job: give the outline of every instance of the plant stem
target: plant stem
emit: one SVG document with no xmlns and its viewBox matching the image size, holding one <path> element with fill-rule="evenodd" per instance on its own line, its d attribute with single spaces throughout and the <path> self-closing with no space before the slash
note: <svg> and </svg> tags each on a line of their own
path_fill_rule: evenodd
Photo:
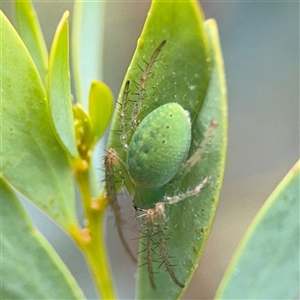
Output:
<svg viewBox="0 0 300 300">
<path fill-rule="evenodd" d="M 92 200 L 89 178 L 89 170 L 77 170 L 76 177 L 81 194 L 87 222 L 86 229 L 83 230 L 80 236 L 77 235 L 73 235 L 77 243 L 84 253 L 85 253 L 87 261 L 91 268 L 94 276 L 95 282 L 102 299 L 116 299 L 115 292 L 114 293 L 113 283 L 107 258 L 104 234 L 103 233 L 103 218 L 108 202 L 105 196 L 101 195 L 98 199 Z"/>
</svg>

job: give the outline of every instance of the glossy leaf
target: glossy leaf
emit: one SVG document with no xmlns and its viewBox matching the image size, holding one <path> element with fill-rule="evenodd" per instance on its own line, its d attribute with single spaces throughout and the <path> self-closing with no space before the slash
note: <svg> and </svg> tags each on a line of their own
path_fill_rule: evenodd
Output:
<svg viewBox="0 0 300 300">
<path fill-rule="evenodd" d="M 17 29 L 19 34 L 26 46 L 32 57 L 39 72 L 41 79 L 45 86 L 46 82 L 46 76 L 48 60 L 48 53 L 46 45 L 39 22 L 39 21 L 33 6 L 30 1 L 19 0 L 15 0 L 15 10 Z"/>
<path fill-rule="evenodd" d="M 61 21 L 57 29 L 53 42 L 50 54 L 47 87 L 47 91 L 49 99 L 52 120 L 58 138 L 62 144 L 73 158 L 78 156 L 73 120 L 70 81 L 69 64 L 69 41 L 68 18 L 69 14 L 67 11 L 63 16 Z"/>
<path fill-rule="evenodd" d="M 120 103 L 126 81 L 131 80 L 126 114 L 130 122 L 131 108 L 130 103 L 135 101 L 142 73 L 151 56 L 164 39 L 166 42 L 148 74 L 146 90 L 139 116 L 139 121 L 151 111 L 162 104 L 169 102 L 177 102 L 190 111 L 193 121 L 193 130 L 191 154 L 199 144 L 212 121 L 216 121 L 220 124 L 213 135 L 212 141 L 205 149 L 202 158 L 182 181 L 177 181 L 168 186 L 169 194 L 173 195 L 193 188 L 208 176 L 209 180 L 202 192 L 198 195 L 176 204 L 168 205 L 166 230 L 167 248 L 171 263 L 175 265 L 174 271 L 179 281 L 187 285 L 197 265 L 210 229 L 216 208 L 222 181 L 224 169 L 227 137 L 227 119 L 226 90 L 222 58 L 215 21 L 209 21 L 204 29 L 202 13 L 194 1 L 172 1 L 166 2 L 154 1 L 152 5 L 136 51 L 125 78 L 118 103 Z M 175 284 L 163 266 L 159 269 L 160 261 L 154 264 L 154 280 L 156 284 L 156 289 L 151 288 L 147 272 L 147 266 L 138 267 L 137 290 L 137 299 L 174 299 L 180 297 L 184 290 Z M 125 160 L 126 155 L 120 146 L 120 134 L 116 134 L 121 128 L 119 118 L 116 111 L 114 118 L 111 138 L 109 146 L 116 148 L 120 156 Z M 139 264 L 145 264 L 145 241 L 141 241 L 140 248 Z M 129 141 L 132 132 L 128 132 Z"/>
<path fill-rule="evenodd" d="M 216 299 L 299 299 L 299 288 L 300 277 L 299 274 L 299 252 L 300 238 L 299 221 L 300 169 L 300 161 L 298 161 L 266 201 L 249 227 L 236 252 L 227 270 L 216 295 Z"/>
<path fill-rule="evenodd" d="M 211 57 L 211 70 L 210 83 L 199 115 L 193 128 L 193 138 L 194 144 L 191 149 L 196 149 L 196 144 L 202 139 L 204 134 L 212 121 L 217 121 L 219 125 L 215 132 L 210 144 L 205 149 L 200 161 L 197 164 L 187 175 L 183 182 L 178 183 L 178 189 L 174 188 L 177 193 L 180 188 L 183 191 L 194 188 L 202 180 L 206 177 L 210 178 L 202 191 L 196 196 L 190 198 L 177 204 L 170 205 L 167 213 L 168 221 L 166 225 L 169 229 L 166 232 L 168 253 L 171 258 L 171 263 L 175 264 L 174 271 L 180 281 L 187 285 L 197 266 L 210 230 L 216 209 L 223 177 L 224 170 L 227 139 L 227 115 L 226 90 L 222 57 L 218 38 L 218 34 L 215 22 L 211 20 L 206 22 L 206 30 L 209 41 Z M 158 286 L 155 290 L 146 284 L 148 277 L 146 268 L 139 268 L 138 298 L 143 299 L 155 298 L 158 299 L 178 299 L 184 290 L 174 284 L 170 277 L 163 267 L 154 275 Z M 144 245 L 140 245 L 140 250 L 144 249 Z"/>
<path fill-rule="evenodd" d="M 45 91 L 37 70 L 25 46 L 8 20 L 1 11 L 1 62 L 2 66 L 1 83 L 1 104 L 2 108 L 1 125 L 1 172 L 4 179 L 66 228 L 76 225 L 76 220 L 74 204 L 74 190 L 71 171 L 68 162 L 67 155 L 58 142 L 53 131 Z"/>
<path fill-rule="evenodd" d="M 4 180 L 0 177 L 1 209 L 1 254 L 0 258 L 1 272 L 2 277 L 0 294 L 2 299 L 83 299 L 83 294 L 72 276 L 56 253 L 46 240 L 32 225 L 23 208 L 11 189 Z"/>
<path fill-rule="evenodd" d="M 98 140 L 104 133 L 110 121 L 112 115 L 113 109 L 113 96 L 108 86 L 101 82 L 93 80 L 91 86 L 89 97 L 89 113 L 93 127 L 93 130 L 95 135 L 95 139 Z"/>
</svg>

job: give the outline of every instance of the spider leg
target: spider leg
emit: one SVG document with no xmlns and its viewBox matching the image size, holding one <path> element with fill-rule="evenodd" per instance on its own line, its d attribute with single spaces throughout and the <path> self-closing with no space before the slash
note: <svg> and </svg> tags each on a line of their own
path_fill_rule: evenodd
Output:
<svg viewBox="0 0 300 300">
<path fill-rule="evenodd" d="M 160 43 L 160 44 L 156 49 L 152 55 L 150 59 L 149 63 L 147 63 L 145 68 L 142 73 L 138 87 L 137 96 L 137 101 L 133 109 L 132 116 L 132 126 L 137 127 L 139 124 L 137 117 L 140 112 L 142 104 L 142 102 L 146 88 L 146 84 L 152 67 L 157 57 L 166 43 L 166 39 Z"/>
<path fill-rule="evenodd" d="M 153 231 L 155 227 L 154 223 L 155 211 L 152 209 L 148 209 L 146 215 L 146 236 L 147 240 L 146 245 L 147 243 L 146 252 L 146 257 L 147 265 L 148 275 L 150 282 L 152 288 L 155 289 L 156 286 L 155 286 L 153 270 L 153 263 L 152 265 L 153 259 L 153 251 L 152 249 L 153 243 L 152 239 Z"/>
<path fill-rule="evenodd" d="M 126 110 L 126 106 L 128 102 L 128 95 L 130 91 L 129 88 L 130 82 L 128 79 L 125 84 L 123 95 L 121 103 L 118 102 L 119 106 L 120 104 L 119 111 L 119 116 L 121 131 L 120 137 L 121 143 L 125 151 L 126 151 L 128 147 L 127 142 L 126 122 L 126 113 L 125 115 Z"/>
<path fill-rule="evenodd" d="M 160 202 L 158 202 L 155 207 L 156 219 L 156 224 L 159 235 L 159 247 L 160 253 L 163 263 L 165 266 L 167 271 L 175 284 L 176 284 L 182 288 L 184 287 L 184 283 L 183 285 L 177 278 L 174 272 L 168 256 L 166 241 L 164 232 L 165 230 L 165 219 L 166 221 L 164 203 Z"/>
<path fill-rule="evenodd" d="M 115 217 L 115 223 L 119 237 L 127 253 L 134 262 L 138 262 L 127 242 L 123 233 L 122 226 L 126 223 L 121 214 L 121 208 L 118 202 L 117 197 L 115 177 L 115 172 L 114 167 L 117 163 L 117 157 L 115 152 L 113 149 L 109 149 L 105 158 L 105 180 L 107 197 Z"/>
<path fill-rule="evenodd" d="M 199 146 L 186 162 L 183 165 L 181 169 L 176 177 L 176 179 L 180 178 L 181 179 L 190 171 L 201 158 L 201 157 L 204 152 L 204 150 L 210 141 L 211 137 L 212 137 L 214 132 L 218 125 L 217 121 L 212 121 L 209 127 L 204 136 L 204 137 Z"/>
<path fill-rule="evenodd" d="M 208 181 L 208 177 L 205 177 L 204 180 L 199 183 L 195 188 L 179 194 L 171 196 L 165 196 L 164 202 L 168 204 L 173 204 L 179 202 L 188 198 L 199 194 L 201 190 L 205 185 Z"/>
</svg>

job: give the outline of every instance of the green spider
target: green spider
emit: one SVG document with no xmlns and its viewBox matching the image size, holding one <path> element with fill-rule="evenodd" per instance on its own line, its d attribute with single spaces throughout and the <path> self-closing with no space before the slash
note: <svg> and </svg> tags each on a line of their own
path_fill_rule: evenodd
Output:
<svg viewBox="0 0 300 300">
<path fill-rule="evenodd" d="M 180 104 L 173 102 L 162 105 L 155 109 L 140 121 L 139 116 L 142 106 L 142 102 L 145 96 L 146 84 L 153 64 L 166 43 L 164 40 L 154 52 L 142 73 L 139 84 L 137 84 L 137 99 L 133 104 L 130 126 L 134 130 L 130 139 L 127 134 L 126 104 L 131 103 L 128 99 L 130 82 L 126 81 L 122 101 L 119 105 L 120 141 L 126 153 L 126 161 L 122 160 L 115 149 L 109 149 L 105 158 L 105 177 L 107 197 L 115 215 L 117 231 L 128 254 L 135 260 L 122 232 L 122 226 L 124 222 L 117 199 L 117 185 L 116 178 L 121 174 L 125 186 L 133 197 L 133 205 L 145 228 L 144 232 L 147 270 L 151 286 L 155 288 L 153 264 L 154 254 L 158 251 L 163 264 L 175 284 L 184 287 L 175 274 L 169 259 L 165 235 L 166 225 L 166 206 L 182 201 L 198 194 L 209 179 L 205 177 L 195 188 L 182 193 L 172 195 L 172 184 L 183 179 L 199 160 L 204 149 L 217 126 L 217 122 L 212 122 L 200 145 L 192 155 L 188 158 L 191 142 L 191 133 L 192 127 L 190 115 Z M 158 235 L 158 242 L 153 241 L 153 235 Z"/>
</svg>

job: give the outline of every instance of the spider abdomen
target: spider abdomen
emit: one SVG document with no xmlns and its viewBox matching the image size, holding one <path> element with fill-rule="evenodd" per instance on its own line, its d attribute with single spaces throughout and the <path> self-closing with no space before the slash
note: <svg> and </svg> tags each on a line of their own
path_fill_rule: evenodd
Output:
<svg viewBox="0 0 300 300">
<path fill-rule="evenodd" d="M 136 130 L 133 135 L 128 148 L 127 161 L 128 172 L 133 182 L 138 185 L 153 188 L 162 186 L 171 180 L 179 170 L 186 159 L 190 147 L 191 137 L 191 123 L 189 113 L 182 108 L 182 106 L 176 103 L 168 103 L 156 109 L 146 116 Z"/>
</svg>

